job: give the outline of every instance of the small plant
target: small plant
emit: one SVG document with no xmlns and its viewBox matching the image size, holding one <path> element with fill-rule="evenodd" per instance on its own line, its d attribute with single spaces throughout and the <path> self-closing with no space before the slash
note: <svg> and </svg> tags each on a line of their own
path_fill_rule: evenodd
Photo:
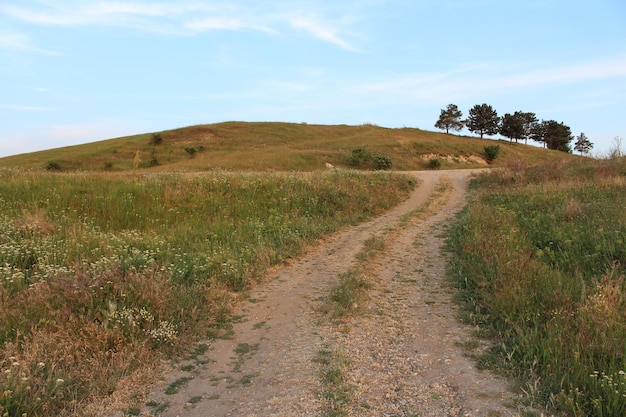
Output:
<svg viewBox="0 0 626 417">
<path fill-rule="evenodd" d="M 392 165 L 392 161 L 390 157 L 386 155 L 377 155 L 374 159 L 374 169 L 379 170 L 387 170 L 391 169 Z"/>
<path fill-rule="evenodd" d="M 498 145 L 490 145 L 484 147 L 484 151 L 485 157 L 488 163 L 492 163 L 498 156 L 500 152 L 500 146 Z"/>
<path fill-rule="evenodd" d="M 442 164 L 441 159 L 437 158 L 432 158 L 428 161 L 427 168 L 437 170 L 435 169 L 440 169 Z"/>
<path fill-rule="evenodd" d="M 163 140 L 161 133 L 153 133 L 151 137 L 150 144 L 156 146 L 162 144 Z"/>
<path fill-rule="evenodd" d="M 151 154 L 151 157 L 148 162 L 148 166 L 150 167 L 154 167 L 160 165 L 160 164 L 156 156 L 156 152 L 153 150 Z"/>
<path fill-rule="evenodd" d="M 194 378 L 192 377 L 181 377 L 172 383 L 166 388 L 165 393 L 165 394 L 169 395 L 173 395 L 177 393 L 178 393 L 179 389 L 185 385 Z"/>
<path fill-rule="evenodd" d="M 187 154 L 192 158 L 195 156 L 198 151 L 198 149 L 194 147 L 185 147 L 184 149 Z"/>
<path fill-rule="evenodd" d="M 48 171 L 61 171 L 62 169 L 62 168 L 59 162 L 55 161 L 50 161 L 45 165 L 45 169 Z"/>
<path fill-rule="evenodd" d="M 113 167 L 113 163 L 109 161 L 108 161 L 104 163 L 104 169 L 107 170 L 111 170 Z"/>
</svg>

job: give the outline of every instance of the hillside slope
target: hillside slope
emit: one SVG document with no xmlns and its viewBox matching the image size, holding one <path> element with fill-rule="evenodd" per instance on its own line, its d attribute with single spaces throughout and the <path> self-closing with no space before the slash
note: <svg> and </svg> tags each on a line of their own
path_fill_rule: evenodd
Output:
<svg viewBox="0 0 626 417">
<path fill-rule="evenodd" d="M 426 168 L 430 158 L 440 158 L 443 168 L 474 168 L 486 165 L 483 153 L 484 146 L 498 144 L 502 147 L 494 167 L 520 159 L 531 163 L 568 156 L 562 153 L 516 143 L 451 135 L 410 128 L 391 129 L 372 125 L 351 126 L 343 125 L 317 125 L 269 122 L 226 122 L 215 124 L 191 126 L 162 132 L 141 134 L 8 157 L 0 158 L 0 167 L 42 168 L 68 170 L 105 171 L 123 171 L 137 168 L 153 171 L 172 170 L 191 171 L 221 169 L 228 170 L 258 170 L 310 171 L 324 168 L 327 163 L 337 166 L 350 166 L 349 159 L 354 149 L 363 148 L 372 156 L 385 155 L 391 158 L 394 170 L 418 170 Z"/>
</svg>

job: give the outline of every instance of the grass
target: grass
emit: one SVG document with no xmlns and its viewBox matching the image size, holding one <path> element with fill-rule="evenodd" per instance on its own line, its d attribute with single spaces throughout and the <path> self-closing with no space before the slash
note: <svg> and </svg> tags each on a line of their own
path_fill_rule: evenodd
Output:
<svg viewBox="0 0 626 417">
<path fill-rule="evenodd" d="M 344 273 L 340 274 L 338 284 L 332 288 L 329 296 L 330 306 L 325 306 L 334 318 L 339 318 L 358 311 L 368 296 L 368 291 L 372 285 L 365 271 L 367 270 L 370 263 L 377 255 L 385 249 L 385 241 L 382 237 L 374 236 L 365 241 L 361 250 L 356 256 L 358 264 Z"/>
<path fill-rule="evenodd" d="M 406 198 L 415 181 L 400 175 L 378 173 L 365 175 L 349 171 L 333 171 L 303 175 L 242 173 L 168 174 L 57 173 L 10 169 L 0 171 L 0 394 L 0 414 L 51 416 L 81 415 L 81 404 L 108 396 L 120 381 L 161 358 L 188 350 L 191 343 L 228 325 L 231 303 L 271 267 L 301 253 L 305 246 L 347 225 L 356 224 L 389 208 Z"/>
<path fill-rule="evenodd" d="M 493 166 L 499 166 L 520 159 L 533 162 L 569 157 L 563 153 L 509 142 L 458 136 L 409 128 L 391 129 L 370 125 L 355 126 L 337 125 L 318 125 L 283 123 L 253 123 L 229 122 L 209 125 L 192 126 L 160 132 L 161 142 L 156 144 L 153 134 L 149 133 L 8 157 L 0 159 L 0 167 L 42 168 L 53 166 L 63 171 L 105 171 L 109 172 L 132 171 L 137 161 L 138 172 L 229 170 L 279 171 L 307 171 L 325 169 L 326 162 L 337 167 L 350 167 L 353 149 L 363 149 L 372 155 L 388 155 L 395 170 L 407 170 L 426 169 L 430 160 L 437 159 L 441 169 L 483 167 L 487 165 L 483 147 L 498 144 L 502 151 Z M 191 159 L 189 149 L 195 149 Z"/>
<path fill-rule="evenodd" d="M 321 397 L 324 402 L 322 415 L 325 417 L 342 417 L 347 416 L 347 412 L 346 408 L 352 400 L 349 384 L 345 380 L 345 371 L 349 364 L 348 359 L 340 348 L 336 348 L 333 350 L 326 348 L 320 350 L 317 355 L 313 360 L 320 365 L 320 380 L 322 384 L 322 388 Z"/>
<path fill-rule="evenodd" d="M 600 161 L 583 160 L 526 167 L 515 165 L 501 172 L 485 175 L 476 182 L 476 194 L 457 226 L 450 243 L 456 254 L 452 272 L 460 289 L 460 298 L 466 307 L 465 317 L 473 324 L 480 326 L 485 334 L 496 338 L 497 346 L 483 362 L 517 376 L 521 388 L 530 395 L 533 402 L 569 416 L 613 416 L 626 415 L 626 158 Z"/>
</svg>

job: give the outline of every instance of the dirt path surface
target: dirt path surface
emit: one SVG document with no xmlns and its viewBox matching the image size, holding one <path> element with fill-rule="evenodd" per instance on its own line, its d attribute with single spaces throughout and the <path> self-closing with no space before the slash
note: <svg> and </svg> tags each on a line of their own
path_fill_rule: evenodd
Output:
<svg viewBox="0 0 626 417">
<path fill-rule="evenodd" d="M 255 288 L 241 306 L 229 337 L 205 342 L 194 357 L 174 365 L 171 374 L 152 395 L 142 415 L 178 416 L 183 417 L 212 416 L 511 416 L 516 413 L 506 406 L 515 400 L 506 383 L 487 372 L 479 372 L 466 356 L 472 329 L 457 322 L 457 307 L 452 303 L 453 291 L 445 282 L 446 255 L 443 249 L 445 230 L 453 216 L 463 207 L 470 171 L 414 172 L 421 182 L 408 201 L 381 216 L 335 235 L 268 277 L 267 282 Z M 385 247 L 369 265 L 366 274 L 373 284 L 367 305 L 359 306 L 359 313 L 337 322 L 323 312 L 331 289 L 337 284 L 339 275 L 354 267 L 364 242 L 374 236 L 384 239 Z M 330 392 L 321 367 L 328 366 L 331 357 L 342 359 L 341 393 Z"/>
</svg>

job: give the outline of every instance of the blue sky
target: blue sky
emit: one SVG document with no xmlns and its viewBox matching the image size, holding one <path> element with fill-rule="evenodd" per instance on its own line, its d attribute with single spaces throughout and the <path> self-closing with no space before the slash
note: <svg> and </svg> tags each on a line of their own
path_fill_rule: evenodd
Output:
<svg viewBox="0 0 626 417">
<path fill-rule="evenodd" d="M 453 102 L 466 114 L 474 104 L 490 103 L 501 115 L 519 110 L 537 113 L 538 119 L 555 120 L 571 127 L 574 136 L 583 132 L 595 145 L 593 153 L 605 152 L 614 146 L 616 137 L 626 138 L 626 3 L 622 0 L 437 0 L 308 0 L 158 1 L 126 0 L 0 0 L 0 156 L 198 124 L 226 121 L 275 121 L 357 125 L 369 122 L 387 127 L 416 127 L 432 131 L 441 109 Z"/>
</svg>

